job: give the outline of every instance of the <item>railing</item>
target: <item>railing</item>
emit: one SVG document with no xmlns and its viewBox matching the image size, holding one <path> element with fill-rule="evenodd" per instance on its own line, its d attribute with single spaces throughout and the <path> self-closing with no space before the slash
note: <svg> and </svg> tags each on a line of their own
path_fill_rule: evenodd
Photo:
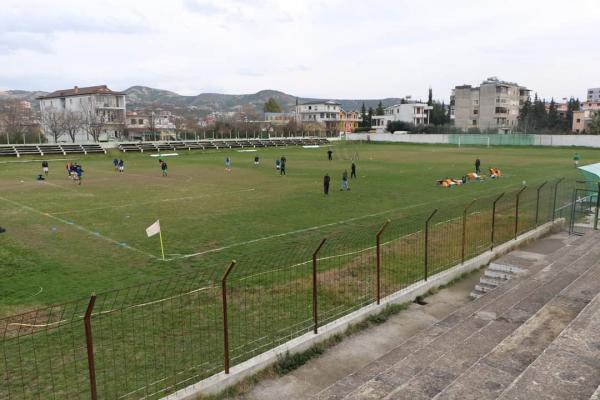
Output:
<svg viewBox="0 0 600 400">
<path fill-rule="evenodd" d="M 287 247 L 236 257 L 237 261 L 206 270 L 140 286 L 91 295 L 87 298 L 0 319 L 0 399 L 157 399 L 231 367 L 303 334 L 319 331 L 319 327 L 471 258 L 555 218 L 568 217 L 572 185 L 561 181 L 545 183 L 470 202 L 465 207 L 412 211 L 381 223 L 332 229 L 324 239 L 321 232 L 306 233 L 300 246 L 296 240 Z"/>
</svg>

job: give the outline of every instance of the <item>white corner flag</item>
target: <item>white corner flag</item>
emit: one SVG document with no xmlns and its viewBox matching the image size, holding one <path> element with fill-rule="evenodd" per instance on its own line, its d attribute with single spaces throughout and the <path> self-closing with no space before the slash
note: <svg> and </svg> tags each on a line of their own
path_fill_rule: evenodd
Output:
<svg viewBox="0 0 600 400">
<path fill-rule="evenodd" d="M 160 223 L 159 219 L 156 222 L 151 225 L 147 228 L 146 229 L 146 233 L 148 237 L 151 237 L 157 234 L 159 234 L 160 239 L 161 251 L 163 261 L 165 260 L 164 249 L 161 230 Z"/>
</svg>

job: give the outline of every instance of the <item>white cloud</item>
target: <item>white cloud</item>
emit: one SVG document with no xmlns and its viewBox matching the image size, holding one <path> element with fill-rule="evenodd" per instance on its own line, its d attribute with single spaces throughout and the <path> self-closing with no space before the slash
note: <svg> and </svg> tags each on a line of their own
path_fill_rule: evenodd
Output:
<svg viewBox="0 0 600 400">
<path fill-rule="evenodd" d="M 600 7 L 596 0 L 573 0 L 568 3 L 556 0 L 505 0 L 500 4 L 471 0 L 415 2 L 403 0 L 332 0 L 325 2 L 314 0 L 143 0 L 88 2 L 69 0 L 4 0 L 0 18 L 0 89 L 14 88 L 50 90 L 77 85 L 106 83 L 119 90 L 138 83 L 188 94 L 219 90 L 230 93 L 249 93 L 264 89 L 277 89 L 301 96 L 340 98 L 372 98 L 411 95 L 425 98 L 429 85 L 433 87 L 435 97 L 447 98 L 453 86 L 464 83 L 476 84 L 486 77 L 495 75 L 528 86 L 544 97 L 584 96 L 586 87 L 599 86 L 600 48 L 597 31 Z"/>
</svg>

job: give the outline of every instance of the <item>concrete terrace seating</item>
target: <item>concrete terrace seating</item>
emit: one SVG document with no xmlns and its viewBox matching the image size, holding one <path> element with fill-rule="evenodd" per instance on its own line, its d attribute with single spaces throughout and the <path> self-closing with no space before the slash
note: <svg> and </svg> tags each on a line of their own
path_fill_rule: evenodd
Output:
<svg viewBox="0 0 600 400">
<path fill-rule="evenodd" d="M 105 150 L 98 144 L 82 144 L 81 147 L 83 150 L 85 154 L 92 153 L 102 153 L 106 154 L 106 150 Z"/>
<path fill-rule="evenodd" d="M 312 138 L 272 138 L 270 139 L 234 139 L 190 141 L 156 142 L 122 143 L 118 147 L 121 152 L 146 152 L 157 151 L 180 150 L 190 150 L 199 149 L 203 150 L 218 149 L 236 149 L 290 146 L 312 145 L 329 143 L 328 139 Z"/>
<path fill-rule="evenodd" d="M 0 156 L 17 156 L 17 153 L 14 146 L 0 146 Z"/>
<path fill-rule="evenodd" d="M 0 156 L 15 156 L 19 157 L 25 155 L 36 155 L 43 156 L 57 154 L 65 155 L 70 154 L 107 153 L 99 144 L 41 144 L 39 145 L 22 145 L 0 146 Z"/>
<path fill-rule="evenodd" d="M 503 265 L 512 265 L 524 271 L 493 290 L 462 306 L 440 320 L 432 320 L 429 325 L 398 344 L 395 348 L 320 391 L 315 398 L 322 399 L 422 399 L 449 400 L 454 399 L 485 400 L 500 399 L 505 400 L 558 399 L 589 400 L 600 384 L 600 263 L 600 232 L 592 231 L 581 237 L 570 237 L 565 233 L 555 234 L 502 257 L 497 262 Z"/>
</svg>

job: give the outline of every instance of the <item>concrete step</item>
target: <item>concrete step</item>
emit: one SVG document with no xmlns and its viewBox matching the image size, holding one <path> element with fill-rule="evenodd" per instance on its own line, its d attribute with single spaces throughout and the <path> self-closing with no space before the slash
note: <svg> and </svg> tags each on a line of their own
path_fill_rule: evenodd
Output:
<svg viewBox="0 0 600 400">
<path fill-rule="evenodd" d="M 595 299 L 587 305 L 583 311 L 578 315 L 551 345 L 532 363 L 521 374 L 497 399 L 501 400 L 525 400 L 542 398 L 553 399 L 586 400 L 598 395 L 598 388 L 600 381 L 600 296 L 596 295 Z M 582 295 L 587 298 L 591 290 L 586 290 Z M 600 274 L 596 274 L 595 278 L 596 282 L 600 282 Z"/>
<path fill-rule="evenodd" d="M 572 268 L 579 270 L 585 266 L 589 266 L 587 270 L 583 273 L 557 295 L 549 301 L 534 315 L 491 351 L 480 359 L 457 378 L 435 397 L 435 400 L 453 400 L 457 399 L 486 400 L 497 399 L 507 387 L 511 385 L 514 380 L 552 344 L 556 337 L 576 319 L 590 300 L 600 292 L 600 264 L 595 262 L 600 256 L 600 251 L 595 251 L 583 256 L 579 263 L 573 264 Z M 532 396 L 528 398 L 551 398 L 545 397 Z M 523 311 L 517 307 L 514 312 Z"/>
<path fill-rule="evenodd" d="M 474 300 L 478 299 L 485 295 L 487 293 L 483 292 L 480 291 L 476 289 L 470 293 L 470 298 Z"/>
<path fill-rule="evenodd" d="M 492 278 L 502 279 L 504 280 L 508 280 L 514 277 L 516 275 L 515 274 L 508 272 L 487 269 L 484 272 L 484 276 Z"/>
<path fill-rule="evenodd" d="M 531 268 L 527 279 L 513 279 L 495 290 L 462 308 L 423 334 L 428 340 L 416 340 L 412 343 L 420 346 L 410 348 L 408 343 L 336 383 L 320 393 L 316 398 L 325 399 L 340 399 L 403 398 L 430 398 L 436 395 L 455 379 L 466 369 L 508 336 L 528 318 L 540 309 L 547 301 L 575 279 L 577 275 L 566 271 L 565 267 L 581 256 L 581 250 L 576 245 L 564 250 L 553 262 L 540 263 Z M 518 267 L 511 266 L 509 271 L 516 272 Z M 544 292 L 543 296 L 534 296 L 539 291 Z M 581 246 L 586 245 L 588 241 L 582 241 Z M 414 380 L 418 376 L 421 380 Z"/>
<path fill-rule="evenodd" d="M 480 281 L 480 283 L 475 285 L 475 290 L 482 292 L 487 293 L 497 288 L 499 286 L 495 285 L 491 285 L 486 283 L 481 283 Z"/>
<path fill-rule="evenodd" d="M 482 276 L 480 279 L 480 283 L 496 287 L 502 285 L 507 282 L 507 279 L 494 278 L 486 276 Z"/>
<path fill-rule="evenodd" d="M 502 263 L 499 261 L 495 262 L 491 262 L 488 267 L 489 270 L 513 274 L 517 274 L 526 272 L 526 270 L 513 265 L 506 264 Z"/>
</svg>

